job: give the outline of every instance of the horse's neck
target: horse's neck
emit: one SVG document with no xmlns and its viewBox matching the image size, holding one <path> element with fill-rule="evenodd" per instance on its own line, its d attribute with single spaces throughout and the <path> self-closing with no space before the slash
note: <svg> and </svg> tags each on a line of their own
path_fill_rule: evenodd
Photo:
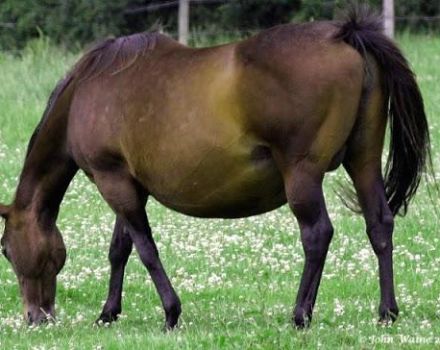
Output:
<svg viewBox="0 0 440 350">
<path fill-rule="evenodd" d="M 20 210 L 29 211 L 34 214 L 38 221 L 45 225 L 54 225 L 57 217 L 60 204 L 70 182 L 77 171 L 77 167 L 65 150 L 65 142 L 61 132 L 58 138 L 53 138 L 42 130 L 36 138 L 34 143 L 26 159 L 17 189 L 14 205 Z"/>
</svg>

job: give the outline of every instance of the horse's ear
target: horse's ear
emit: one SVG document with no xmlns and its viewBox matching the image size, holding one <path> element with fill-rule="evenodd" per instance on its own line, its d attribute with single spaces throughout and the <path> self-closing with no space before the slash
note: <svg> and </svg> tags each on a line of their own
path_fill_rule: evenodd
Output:
<svg viewBox="0 0 440 350">
<path fill-rule="evenodd" d="M 5 219 L 7 219 L 8 215 L 9 215 L 10 207 L 11 206 L 4 205 L 0 203 L 0 216 Z"/>
</svg>

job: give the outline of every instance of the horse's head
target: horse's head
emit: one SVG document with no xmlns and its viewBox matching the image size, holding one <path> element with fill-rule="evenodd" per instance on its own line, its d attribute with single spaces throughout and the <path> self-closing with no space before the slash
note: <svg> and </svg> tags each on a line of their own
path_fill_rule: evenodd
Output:
<svg viewBox="0 0 440 350">
<path fill-rule="evenodd" d="M 11 264 L 17 276 L 24 305 L 24 315 L 29 324 L 38 324 L 54 317 L 54 309 L 56 286 L 56 276 L 65 264 L 66 250 L 61 236 L 56 226 L 46 227 L 41 223 L 29 212 L 0 204 L 0 216 L 5 219 L 5 230 L 1 240 L 2 252 Z"/>
</svg>

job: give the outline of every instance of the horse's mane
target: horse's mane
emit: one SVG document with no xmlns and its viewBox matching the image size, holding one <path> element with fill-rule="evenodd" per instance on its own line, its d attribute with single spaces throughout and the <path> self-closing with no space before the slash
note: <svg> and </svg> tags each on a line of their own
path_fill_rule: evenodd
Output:
<svg viewBox="0 0 440 350">
<path fill-rule="evenodd" d="M 119 73 L 133 65 L 139 57 L 145 55 L 147 51 L 154 49 L 157 43 L 157 39 L 160 34 L 156 32 L 144 32 L 122 37 L 106 39 L 92 46 L 81 58 L 67 74 L 64 78 L 60 80 L 51 94 L 41 120 L 34 131 L 29 141 L 26 154 L 26 158 L 29 156 L 38 134 L 51 112 L 54 104 L 74 79 L 76 83 L 96 78 L 104 73 L 114 75 Z"/>
<path fill-rule="evenodd" d="M 67 75 L 66 77 L 58 82 L 54 90 L 52 91 L 45 109 L 42 117 L 34 131 L 30 139 L 28 144 L 25 158 L 27 159 L 29 155 L 36 140 L 37 135 L 48 118 L 53 107 L 54 103 L 63 92 L 72 80 L 71 76 Z"/>
<path fill-rule="evenodd" d="M 116 74 L 126 69 L 136 62 L 139 57 L 144 55 L 148 51 L 154 49 L 156 45 L 159 33 L 155 32 L 149 33 L 139 33 L 128 36 L 107 39 L 93 46 L 75 65 L 69 74 L 81 81 L 95 78 L 105 73 Z"/>
</svg>

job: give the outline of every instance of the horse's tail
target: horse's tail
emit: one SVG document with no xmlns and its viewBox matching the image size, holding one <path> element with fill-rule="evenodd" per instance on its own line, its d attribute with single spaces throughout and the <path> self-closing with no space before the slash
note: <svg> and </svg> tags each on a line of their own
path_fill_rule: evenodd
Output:
<svg viewBox="0 0 440 350">
<path fill-rule="evenodd" d="M 400 211 L 406 214 L 408 204 L 416 192 L 422 175 L 426 168 L 426 163 L 431 161 L 429 131 L 422 97 L 414 76 L 407 61 L 397 46 L 382 33 L 381 18 L 366 9 L 353 9 L 346 21 L 341 23 L 335 38 L 344 41 L 353 47 L 365 58 L 367 53 L 371 54 L 379 64 L 383 80 L 386 106 L 383 107 L 387 112 L 390 123 L 390 142 L 385 174 L 385 188 L 389 206 L 394 216 Z"/>
</svg>

